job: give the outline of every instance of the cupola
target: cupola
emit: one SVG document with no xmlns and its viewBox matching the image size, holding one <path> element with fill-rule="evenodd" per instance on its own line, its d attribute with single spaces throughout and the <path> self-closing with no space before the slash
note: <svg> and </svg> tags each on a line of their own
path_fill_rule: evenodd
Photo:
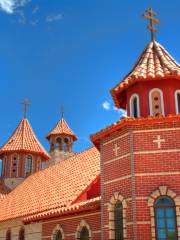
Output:
<svg viewBox="0 0 180 240">
<path fill-rule="evenodd" d="M 11 189 L 18 185 L 23 179 L 35 172 L 41 169 L 43 163 L 50 159 L 49 155 L 40 143 L 37 138 L 27 118 L 23 118 L 20 122 L 18 126 L 12 135 L 7 141 L 0 149 L 0 159 L 2 159 L 2 176 L 4 179 L 6 185 Z"/>
<path fill-rule="evenodd" d="M 46 137 L 48 140 L 50 144 L 50 153 L 52 160 L 51 158 L 51 163 L 55 163 L 59 161 L 67 158 L 73 155 L 73 144 L 77 139 L 76 135 L 73 132 L 70 128 L 62 115 L 62 117 L 57 123 L 55 127 L 48 133 Z"/>
<path fill-rule="evenodd" d="M 147 45 L 143 52 L 138 59 L 136 63 L 132 69 L 115 87 L 111 89 L 111 94 L 114 101 L 116 107 L 126 109 L 128 116 L 137 118 L 138 117 L 157 116 L 162 115 L 166 116 L 170 114 L 180 114 L 180 66 L 168 52 L 155 40 L 154 33 L 156 30 L 153 25 L 153 23 L 159 23 L 159 21 L 155 18 L 156 14 L 152 12 L 152 9 L 148 9 L 145 14 L 145 18 L 149 19 L 151 24 L 148 28 L 151 32 L 151 41 Z"/>
</svg>

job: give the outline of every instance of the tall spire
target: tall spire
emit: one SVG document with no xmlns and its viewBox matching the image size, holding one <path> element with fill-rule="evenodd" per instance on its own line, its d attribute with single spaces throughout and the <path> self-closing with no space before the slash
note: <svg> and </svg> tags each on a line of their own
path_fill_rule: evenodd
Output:
<svg viewBox="0 0 180 240">
<path fill-rule="evenodd" d="M 156 30 L 158 29 L 154 28 L 154 24 L 160 24 L 159 20 L 158 20 L 154 18 L 158 15 L 154 12 L 153 12 L 152 8 L 148 8 L 145 13 L 144 15 L 143 13 L 143 17 L 149 20 L 150 22 L 149 27 L 148 25 L 147 29 L 150 30 L 151 34 L 151 41 L 155 41 L 155 35 L 154 33 L 158 31 Z"/>
</svg>

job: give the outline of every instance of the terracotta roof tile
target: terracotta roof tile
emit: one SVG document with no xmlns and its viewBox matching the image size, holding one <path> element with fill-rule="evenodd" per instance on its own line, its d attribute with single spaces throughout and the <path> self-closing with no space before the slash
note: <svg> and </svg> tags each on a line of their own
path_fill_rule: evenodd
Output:
<svg viewBox="0 0 180 240">
<path fill-rule="evenodd" d="M 149 43 L 143 52 L 138 59 L 137 63 L 135 65 L 131 71 L 126 75 L 124 79 L 113 88 L 111 90 L 111 94 L 115 103 L 116 107 L 120 107 L 119 104 L 117 97 L 123 90 L 127 88 L 131 85 L 138 81 L 153 80 L 164 78 L 168 76 L 171 76 L 180 77 L 180 66 L 173 58 L 158 42 L 154 41 Z"/>
<path fill-rule="evenodd" d="M 26 152 L 39 154 L 43 156 L 46 160 L 50 159 L 50 157 L 49 155 L 43 147 L 38 140 L 29 123 L 27 119 L 25 118 L 23 118 L 16 129 L 12 135 L 8 140 L 0 149 L 0 155 L 9 152 L 14 152 L 16 151 L 21 152 L 25 151 Z"/>
<path fill-rule="evenodd" d="M 46 211 L 32 215 L 30 215 L 27 217 L 25 217 L 23 221 L 27 223 L 29 222 L 36 221 L 41 219 L 45 219 L 51 217 L 55 217 L 59 216 L 64 215 L 70 212 L 71 213 L 79 212 L 82 211 L 87 210 L 98 209 L 100 206 L 100 197 L 95 197 L 97 198 L 90 199 L 86 201 L 81 202 L 76 204 L 72 204 L 72 205 L 67 207 L 57 208 Z"/>
<path fill-rule="evenodd" d="M 55 129 L 54 127 L 52 131 L 51 129 L 51 132 L 47 134 L 46 138 L 48 139 L 51 137 L 49 136 L 56 135 L 68 135 L 73 137 L 74 141 L 78 139 L 77 138 L 76 136 L 70 128 L 64 118 L 63 118 L 56 124 Z"/>
<path fill-rule="evenodd" d="M 95 147 L 86 150 L 69 158 L 54 165 L 46 169 L 40 171 L 30 176 L 16 188 L 11 192 L 7 196 L 3 201 L 1 205 L 0 217 L 0 221 L 31 215 L 57 208 L 65 208 L 71 205 L 83 191 L 85 189 L 89 186 L 100 173 L 100 158 L 99 153 Z"/>
<path fill-rule="evenodd" d="M 123 117 L 119 120 L 108 126 L 102 129 L 96 133 L 95 134 L 91 134 L 90 138 L 94 145 L 99 149 L 100 149 L 100 139 L 101 139 L 116 131 L 118 131 L 124 127 L 128 126 L 129 127 L 133 126 L 134 125 L 140 125 L 153 123 L 155 124 L 163 122 L 179 122 L 180 120 L 180 114 L 176 115 L 169 115 L 165 116 L 161 115 L 157 116 L 151 116 L 143 118 L 143 117 L 138 118 L 128 117 Z"/>
</svg>

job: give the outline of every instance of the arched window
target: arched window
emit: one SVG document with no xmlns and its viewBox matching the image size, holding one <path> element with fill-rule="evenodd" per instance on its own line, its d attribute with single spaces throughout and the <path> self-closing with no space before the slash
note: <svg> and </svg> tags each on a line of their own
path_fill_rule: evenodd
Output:
<svg viewBox="0 0 180 240">
<path fill-rule="evenodd" d="M 62 239 L 62 234 L 60 230 L 57 230 L 53 235 L 53 240 L 62 240 L 63 238 Z"/>
<path fill-rule="evenodd" d="M 64 138 L 63 151 L 65 152 L 69 151 L 68 150 L 69 141 L 68 138 Z"/>
<path fill-rule="evenodd" d="M 84 226 L 81 231 L 80 234 L 80 240 L 89 240 L 89 231 L 86 226 Z"/>
<path fill-rule="evenodd" d="M 77 229 L 75 236 L 75 239 L 78 240 L 91 240 L 92 238 L 92 233 L 90 227 L 86 221 L 84 220 L 82 220 L 78 226 Z"/>
<path fill-rule="evenodd" d="M 155 116 L 164 115 L 164 109 L 163 94 L 161 90 L 156 88 L 154 89 L 152 89 L 149 94 L 150 114 L 151 116 Z"/>
<path fill-rule="evenodd" d="M 23 227 L 22 227 L 19 232 L 19 236 L 18 240 L 25 240 L 25 231 Z"/>
<path fill-rule="evenodd" d="M 176 110 L 176 114 L 180 114 L 180 90 L 176 90 L 175 93 L 175 104 Z"/>
<path fill-rule="evenodd" d="M 114 211 L 114 223 L 115 227 L 114 225 L 115 229 L 115 240 L 123 240 L 123 207 L 121 202 L 119 201 L 118 201 L 115 206 Z"/>
<path fill-rule="evenodd" d="M 139 96 L 137 94 L 133 94 L 130 98 L 130 116 L 135 118 L 140 117 L 140 113 L 139 100 Z"/>
<path fill-rule="evenodd" d="M 25 166 L 25 176 L 27 176 L 31 174 L 32 170 L 32 157 L 33 156 L 29 155 L 26 157 Z"/>
<path fill-rule="evenodd" d="M 57 150 L 58 148 L 61 152 L 62 150 L 62 140 L 59 136 L 56 140 L 57 146 Z"/>
<path fill-rule="evenodd" d="M 166 240 L 168 239 L 173 240 L 177 240 L 177 232 L 176 217 L 175 206 L 174 201 L 170 198 L 166 196 L 162 196 L 156 200 L 154 204 L 155 218 L 156 230 L 156 234 L 157 240 Z"/>
<path fill-rule="evenodd" d="M 11 230 L 9 228 L 6 233 L 6 240 L 11 240 Z"/>
</svg>

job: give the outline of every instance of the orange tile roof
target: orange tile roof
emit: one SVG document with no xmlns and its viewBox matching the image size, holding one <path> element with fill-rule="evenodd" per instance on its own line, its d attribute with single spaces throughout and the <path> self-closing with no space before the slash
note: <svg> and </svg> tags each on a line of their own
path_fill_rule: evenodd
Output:
<svg viewBox="0 0 180 240">
<path fill-rule="evenodd" d="M 48 139 L 51 137 L 49 136 L 56 135 L 54 136 L 59 135 L 65 135 L 72 136 L 74 141 L 78 139 L 77 138 L 76 136 L 70 128 L 64 118 L 61 118 L 59 122 L 58 120 L 58 122 L 53 130 L 51 130 L 51 132 L 47 134 L 46 138 Z"/>
<path fill-rule="evenodd" d="M 59 209 L 68 207 L 73 204 L 77 197 L 81 194 L 83 190 L 87 188 L 92 182 L 100 173 L 100 158 L 99 153 L 95 147 L 93 147 L 84 151 L 58 163 L 48 168 L 35 173 L 30 176 L 16 188 L 11 192 L 7 196 L 2 202 L 1 206 L 0 215 L 0 221 L 5 221 L 5 220 L 28 216 L 31 215 L 36 214 L 54 209 L 59 208 Z"/>
<path fill-rule="evenodd" d="M 154 41 L 151 41 L 147 46 L 143 52 L 138 59 L 137 63 L 135 65 L 131 71 L 124 77 L 124 79 L 113 88 L 111 90 L 111 94 L 115 103 L 116 107 L 120 107 L 119 104 L 119 100 L 118 102 L 117 95 L 118 95 L 125 89 L 136 82 L 140 81 L 149 80 L 158 80 L 169 76 L 173 77 L 172 76 L 180 78 L 180 66 L 173 58 L 158 42 Z"/>
<path fill-rule="evenodd" d="M 138 118 L 126 117 L 122 117 L 121 119 L 106 127 L 102 129 L 96 133 L 95 134 L 91 134 L 90 138 L 94 145 L 99 149 L 100 149 L 100 140 L 105 137 L 127 126 L 130 127 L 134 125 L 140 125 L 142 126 L 144 124 L 153 123 L 155 124 L 165 122 L 180 122 L 180 114 L 176 115 L 171 115 L 165 116 L 161 115 L 157 116 L 151 116 L 143 118 L 144 117 Z"/>
<path fill-rule="evenodd" d="M 47 211 L 32 215 L 28 215 L 30 216 L 24 218 L 23 221 L 23 222 L 27 224 L 29 222 L 36 221 L 42 219 L 44 219 L 52 217 L 57 217 L 71 213 L 75 213 L 86 210 L 92 210 L 99 209 L 100 207 L 100 197 L 95 197 L 97 198 L 90 199 L 86 201 L 81 202 L 67 207 L 52 209 Z"/>
<path fill-rule="evenodd" d="M 45 158 L 47 160 L 51 159 L 49 155 L 43 147 L 38 140 L 29 123 L 27 119 L 25 118 L 23 118 L 16 129 L 12 135 L 8 140 L 0 149 L 0 156 L 5 153 L 10 152 L 25 152 L 38 154 Z"/>
</svg>

